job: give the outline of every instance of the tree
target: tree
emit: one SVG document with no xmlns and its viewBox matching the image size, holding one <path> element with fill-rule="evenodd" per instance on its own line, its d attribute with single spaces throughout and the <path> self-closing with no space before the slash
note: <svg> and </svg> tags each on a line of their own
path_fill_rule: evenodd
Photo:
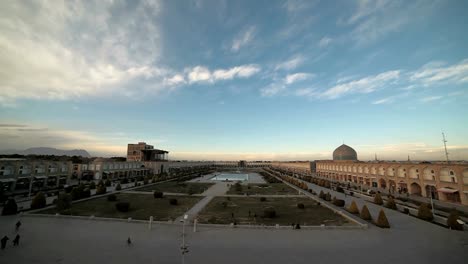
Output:
<svg viewBox="0 0 468 264">
<path fill-rule="evenodd" d="M 92 181 L 89 186 L 89 189 L 93 190 L 91 189 L 96 189 L 96 185 L 94 181 Z"/>
<path fill-rule="evenodd" d="M 3 208 L 2 215 L 12 215 L 17 214 L 18 208 L 15 199 L 11 198 L 9 198 L 6 203 L 4 207 Z"/>
<path fill-rule="evenodd" d="M 154 198 L 163 198 L 163 192 L 155 191 L 153 193 Z"/>
<path fill-rule="evenodd" d="M 172 205 L 178 205 L 178 200 L 174 198 L 172 198 L 169 200 L 169 204 Z"/>
<path fill-rule="evenodd" d="M 433 219 L 433 215 L 430 208 L 428 204 L 423 203 L 423 204 L 420 205 L 418 209 L 418 218 L 428 221 L 432 221 Z"/>
<path fill-rule="evenodd" d="M 267 218 L 275 218 L 276 216 L 276 212 L 273 207 L 268 207 L 264 209 L 264 217 Z"/>
<path fill-rule="evenodd" d="M 325 199 L 325 195 L 322 189 L 319 194 L 319 198 L 321 199 Z"/>
<path fill-rule="evenodd" d="M 457 230 L 463 230 L 464 228 L 463 224 L 458 223 L 458 220 L 460 220 L 458 213 L 459 212 L 455 209 L 451 210 L 448 218 L 447 219 L 447 225 L 450 229 Z"/>
<path fill-rule="evenodd" d="M 349 208 L 348 207 L 348 212 L 352 213 L 353 214 L 359 214 L 359 207 L 358 209 L 357 205 L 354 200 L 353 200 Z"/>
<path fill-rule="evenodd" d="M 301 209 L 305 209 L 305 207 L 303 203 L 298 203 L 297 206 L 297 208 Z"/>
<path fill-rule="evenodd" d="M 70 208 L 71 208 L 72 200 L 70 195 L 65 193 L 61 193 L 63 194 L 59 194 L 56 204 L 56 209 L 60 212 L 61 212 Z"/>
<path fill-rule="evenodd" d="M 110 187 L 111 185 L 111 181 L 108 179 L 106 179 L 105 184 L 106 187 Z"/>
<path fill-rule="evenodd" d="M 241 193 L 242 191 L 242 184 L 241 186 L 240 182 L 236 182 L 234 185 L 234 188 L 237 193 Z"/>
<path fill-rule="evenodd" d="M 397 210 L 397 207 L 394 199 L 392 198 L 394 197 L 389 197 L 386 203 L 386 207 L 390 209 Z"/>
<path fill-rule="evenodd" d="M 115 194 L 111 194 L 107 196 L 107 200 L 110 201 L 116 201 L 117 200 L 117 196 Z"/>
<path fill-rule="evenodd" d="M 379 205 L 383 205 L 383 201 L 381 196 L 380 193 L 377 193 L 374 198 L 374 203 Z"/>
<path fill-rule="evenodd" d="M 130 208 L 130 203 L 128 202 L 119 202 L 115 204 L 117 210 L 121 212 L 128 212 Z"/>
<path fill-rule="evenodd" d="M 378 218 L 375 224 L 379 227 L 384 228 L 390 228 L 390 226 L 387 218 L 385 214 L 382 208 L 379 213 Z"/>
<path fill-rule="evenodd" d="M 115 188 L 116 191 L 120 191 L 122 189 L 120 183 L 118 183 Z"/>
<path fill-rule="evenodd" d="M 366 205 L 364 205 L 361 210 L 360 217 L 364 220 L 372 220 L 372 217 Z"/>
<path fill-rule="evenodd" d="M 46 205 L 46 198 L 43 192 L 38 192 L 35 196 L 31 202 L 31 209 L 35 209 L 44 208 Z"/>
</svg>

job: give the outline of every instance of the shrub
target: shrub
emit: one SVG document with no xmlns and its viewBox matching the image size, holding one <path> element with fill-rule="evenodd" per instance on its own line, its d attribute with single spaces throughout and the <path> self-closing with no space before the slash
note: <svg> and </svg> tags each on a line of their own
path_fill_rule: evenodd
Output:
<svg viewBox="0 0 468 264">
<path fill-rule="evenodd" d="M 96 195 L 106 194 L 104 193 L 106 193 L 106 187 L 103 185 L 98 185 L 96 189 Z"/>
<path fill-rule="evenodd" d="M 87 198 L 91 196 L 91 192 L 89 188 L 84 188 L 86 189 L 82 190 L 81 194 L 81 198 Z"/>
<path fill-rule="evenodd" d="M 148 180 L 146 177 L 143 181 L 143 185 L 147 185 L 149 181 Z"/>
<path fill-rule="evenodd" d="M 397 207 L 395 202 L 393 198 L 391 197 L 389 197 L 386 203 L 386 207 L 390 209 L 397 210 Z"/>
<path fill-rule="evenodd" d="M 408 214 L 410 213 L 409 209 L 405 207 L 403 210 L 403 213 Z"/>
<path fill-rule="evenodd" d="M 66 193 L 71 193 L 71 192 L 73 188 L 72 186 L 68 186 L 64 189 Z"/>
<path fill-rule="evenodd" d="M 379 205 L 383 205 L 383 201 L 381 197 L 380 193 L 377 193 L 374 198 L 374 203 Z"/>
<path fill-rule="evenodd" d="M 384 209 L 381 209 L 378 216 L 377 220 L 375 224 L 379 227 L 384 228 L 390 228 L 390 226 L 385 214 L 383 210 Z"/>
<path fill-rule="evenodd" d="M 107 200 L 110 201 L 116 201 L 117 200 L 117 196 L 114 194 L 109 194 L 111 195 L 107 196 Z"/>
<path fill-rule="evenodd" d="M 325 195 L 323 191 L 321 190 L 319 194 L 319 198 L 321 199 L 325 199 Z"/>
<path fill-rule="evenodd" d="M 38 192 L 35 196 L 31 202 L 31 209 L 37 209 L 42 208 L 46 206 L 46 197 L 43 192 Z"/>
<path fill-rule="evenodd" d="M 325 196 L 324 200 L 329 201 L 331 201 L 331 194 L 328 192 Z"/>
<path fill-rule="evenodd" d="M 270 207 L 266 208 L 264 210 L 264 217 L 267 218 L 275 218 L 276 216 L 276 210 L 275 212 L 274 208 Z"/>
<path fill-rule="evenodd" d="M 301 209 L 305 209 L 305 207 L 303 203 L 298 203 L 297 206 L 297 208 Z"/>
<path fill-rule="evenodd" d="M 366 205 L 364 205 L 361 210 L 360 217 L 364 220 L 372 220 L 372 218 L 370 213 Z"/>
<path fill-rule="evenodd" d="M 354 196 L 354 192 L 349 192 L 350 196 Z"/>
<path fill-rule="evenodd" d="M 96 189 L 96 185 L 94 181 L 92 181 L 89 186 L 89 189 L 94 190 L 92 189 Z"/>
<path fill-rule="evenodd" d="M 235 191 L 239 193 L 242 192 L 242 185 L 238 182 L 237 181 L 234 185 L 234 187 Z"/>
<path fill-rule="evenodd" d="M 266 201 L 266 198 L 265 197 L 261 197 L 260 200 L 262 202 Z"/>
<path fill-rule="evenodd" d="M 6 202 L 5 206 L 4 206 L 2 211 L 2 215 L 12 215 L 17 214 L 18 208 L 16 202 L 13 198 L 9 198 Z"/>
<path fill-rule="evenodd" d="M 81 193 L 83 189 L 84 189 L 82 185 L 80 185 L 72 189 L 71 194 L 70 192 L 72 200 L 77 200 L 81 198 Z"/>
<path fill-rule="evenodd" d="M 67 209 L 71 208 L 71 201 L 72 203 L 71 195 L 64 193 L 60 194 L 59 195 L 56 202 L 56 209 L 60 212 L 61 212 Z"/>
<path fill-rule="evenodd" d="M 463 224 L 458 223 L 459 218 L 458 211 L 454 209 L 450 211 L 450 214 L 448 218 L 447 219 L 447 224 L 448 228 L 455 230 L 463 230 L 464 228 Z"/>
<path fill-rule="evenodd" d="M 344 189 L 340 186 L 339 185 L 336 189 L 337 192 L 344 193 Z"/>
<path fill-rule="evenodd" d="M 163 198 L 163 192 L 155 191 L 153 193 L 154 198 Z"/>
<path fill-rule="evenodd" d="M 115 188 L 116 191 L 120 191 L 122 189 L 120 183 L 118 183 Z"/>
<path fill-rule="evenodd" d="M 130 208 L 130 203 L 128 202 L 119 202 L 115 204 L 117 210 L 121 212 L 128 212 Z"/>
<path fill-rule="evenodd" d="M 173 198 L 172 197 L 169 201 L 169 204 L 172 205 L 177 205 L 178 203 L 177 199 Z"/>
<path fill-rule="evenodd" d="M 223 208 L 226 208 L 228 204 L 226 203 L 228 202 L 223 201 L 221 204 Z"/>
<path fill-rule="evenodd" d="M 100 180 L 97 185 L 98 186 L 104 186 L 104 184 L 103 180 Z"/>
<path fill-rule="evenodd" d="M 335 199 L 333 202 L 334 205 L 340 207 L 344 207 L 345 203 L 345 201 L 341 199 Z"/>
<path fill-rule="evenodd" d="M 359 209 L 356 204 L 354 200 L 353 200 L 349 208 L 348 207 L 348 212 L 352 213 L 353 214 L 359 214 Z"/>
<path fill-rule="evenodd" d="M 433 219 L 433 215 L 430 208 L 430 206 L 424 203 L 420 205 L 418 209 L 418 218 L 428 221 L 432 221 Z"/>
<path fill-rule="evenodd" d="M 187 191 L 188 195 L 192 195 L 196 192 L 195 191 L 193 187 L 193 185 L 191 185 L 189 186 Z"/>
<path fill-rule="evenodd" d="M 111 185 L 111 182 L 108 178 L 105 182 L 105 186 L 108 187 L 112 186 Z"/>
</svg>

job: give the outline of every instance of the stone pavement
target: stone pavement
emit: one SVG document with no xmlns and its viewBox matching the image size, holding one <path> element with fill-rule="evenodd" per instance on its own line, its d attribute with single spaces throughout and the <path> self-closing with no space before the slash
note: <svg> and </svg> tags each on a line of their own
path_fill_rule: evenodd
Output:
<svg viewBox="0 0 468 264">
<path fill-rule="evenodd" d="M 190 251 L 185 258 L 185 263 L 228 264 L 240 263 L 293 264 L 328 263 L 390 264 L 401 263 L 422 264 L 441 263 L 460 264 L 465 263 L 468 256 L 468 238 L 465 233 L 430 226 L 431 230 L 395 229 L 384 229 L 376 228 L 365 230 L 308 230 L 242 229 L 199 227 L 195 234 L 190 227 L 186 227 L 186 240 Z M 182 227 L 178 225 L 153 225 L 153 229 L 149 230 L 147 224 L 107 221 L 28 217 L 22 217 L 23 224 L 20 230 L 21 240 L 19 247 L 15 248 L 9 242 L 6 249 L 0 252 L 0 263 L 24 263 L 47 264 L 58 263 L 62 264 L 101 263 L 121 264 L 126 263 L 145 263 L 164 264 L 181 263 L 180 250 Z M 0 217 L 0 236 L 7 234 L 11 240 L 14 236 L 14 224 L 18 218 L 14 217 Z M 127 237 L 131 237 L 133 244 L 129 248 L 126 244 Z"/>
</svg>

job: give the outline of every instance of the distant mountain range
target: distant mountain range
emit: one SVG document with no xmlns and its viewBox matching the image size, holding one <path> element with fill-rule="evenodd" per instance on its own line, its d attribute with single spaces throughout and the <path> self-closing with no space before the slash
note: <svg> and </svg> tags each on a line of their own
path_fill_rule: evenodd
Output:
<svg viewBox="0 0 468 264">
<path fill-rule="evenodd" d="M 91 156 L 87 151 L 82 149 L 64 150 L 54 148 L 44 147 L 36 147 L 34 148 L 29 148 L 25 150 L 0 150 L 0 154 L 4 154 L 8 155 L 12 154 L 27 155 L 45 155 L 66 156 L 80 156 L 90 158 Z"/>
</svg>

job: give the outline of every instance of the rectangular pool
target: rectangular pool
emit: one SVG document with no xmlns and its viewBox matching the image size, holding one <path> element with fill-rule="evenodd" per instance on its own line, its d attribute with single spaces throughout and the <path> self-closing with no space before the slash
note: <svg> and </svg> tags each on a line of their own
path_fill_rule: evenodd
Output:
<svg viewBox="0 0 468 264">
<path fill-rule="evenodd" d="M 217 181 L 244 181 L 248 180 L 249 177 L 248 174 L 237 174 L 225 173 L 221 173 L 211 178 L 210 180 Z"/>
</svg>

